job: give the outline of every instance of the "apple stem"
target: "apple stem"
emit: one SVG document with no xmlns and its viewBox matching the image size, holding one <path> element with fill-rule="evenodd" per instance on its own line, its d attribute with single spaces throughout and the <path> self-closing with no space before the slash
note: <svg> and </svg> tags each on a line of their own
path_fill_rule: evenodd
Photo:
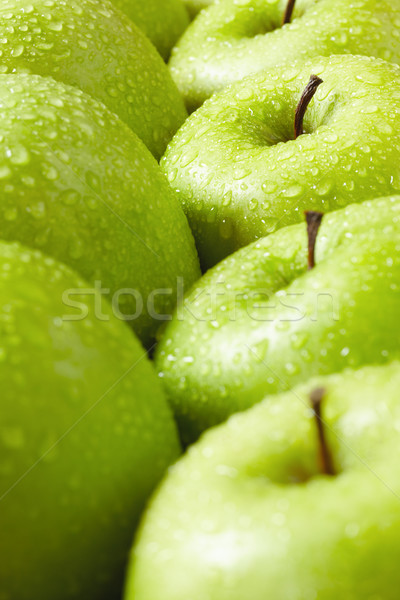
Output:
<svg viewBox="0 0 400 600">
<path fill-rule="evenodd" d="M 315 75 L 311 75 L 310 79 L 303 92 L 299 102 L 296 109 L 294 126 L 295 138 L 296 139 L 304 133 L 303 126 L 303 122 L 305 114 L 309 104 L 314 96 L 318 88 L 324 81 Z"/>
<path fill-rule="evenodd" d="M 282 25 L 284 25 L 290 23 L 291 21 L 292 16 L 296 0 L 288 0 L 283 20 Z"/>
<path fill-rule="evenodd" d="M 307 225 L 308 245 L 308 270 L 312 270 L 315 266 L 315 250 L 316 242 L 318 234 L 324 214 L 320 212 L 314 211 L 306 211 L 305 213 Z"/>
<path fill-rule="evenodd" d="M 322 471 L 325 475 L 332 476 L 336 475 L 336 472 L 333 463 L 332 457 L 326 440 L 324 424 L 322 418 L 322 402 L 326 394 L 326 390 L 323 388 L 317 388 L 311 392 L 310 397 L 316 420 L 317 425 L 320 454 L 320 458 Z"/>
</svg>

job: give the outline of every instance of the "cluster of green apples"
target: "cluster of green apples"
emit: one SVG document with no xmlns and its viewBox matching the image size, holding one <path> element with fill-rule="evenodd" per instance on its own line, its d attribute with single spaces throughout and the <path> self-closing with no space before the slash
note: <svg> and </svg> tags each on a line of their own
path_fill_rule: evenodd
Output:
<svg viewBox="0 0 400 600">
<path fill-rule="evenodd" d="M 201 275 L 192 233 L 181 205 L 156 161 L 187 116 L 185 105 L 162 57 L 142 30 L 109 0 L 2 0 L 0 7 L 0 389 L 0 600 L 120 599 L 129 548 L 145 502 L 171 462 L 182 452 L 176 425 L 159 380 L 147 354 L 162 320 L 172 313 L 177 297 Z M 138 25 L 152 27 L 152 18 L 166 34 L 153 36 L 165 56 L 190 19 L 180 1 L 171 2 L 165 24 L 162 15 L 164 1 L 154 1 L 138 15 Z"/>
<path fill-rule="evenodd" d="M 400 556 L 400 473 L 394 458 L 400 450 L 400 339 L 397 322 L 400 304 L 400 0 L 0 0 L 0 600 L 398 600 L 400 580 L 395 565 Z"/>
</svg>

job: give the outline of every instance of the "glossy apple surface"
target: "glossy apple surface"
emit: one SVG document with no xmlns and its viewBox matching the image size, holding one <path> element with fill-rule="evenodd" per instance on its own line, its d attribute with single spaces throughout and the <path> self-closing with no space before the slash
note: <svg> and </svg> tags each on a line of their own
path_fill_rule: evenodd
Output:
<svg viewBox="0 0 400 600">
<path fill-rule="evenodd" d="M 192 289 L 168 326 L 157 350 L 156 363 L 185 441 L 192 441 L 203 430 L 224 420 L 232 413 L 243 410 L 261 400 L 265 395 L 283 391 L 315 375 L 339 372 L 348 367 L 357 368 L 366 364 L 381 363 L 400 357 L 399 332 L 396 317 L 400 300 L 400 196 L 353 205 L 325 216 L 316 242 L 316 267 L 308 272 L 306 225 L 301 224 L 285 228 L 237 252 L 208 272 Z"/>
<path fill-rule="evenodd" d="M 400 405 L 398 395 L 400 383 L 400 364 L 390 366 L 370 368 L 315 380 L 276 397 L 271 397 L 206 434 L 172 470 L 152 500 L 141 526 L 125 596 L 126 600 L 234 600 L 275 598 L 281 600 L 302 600 L 314 598 L 320 600 L 379 598 L 383 600 L 398 600 L 399 574 L 394 566 L 400 558 L 399 538 L 400 524 L 400 476 L 396 457 L 400 449 Z M 321 474 L 316 422 L 308 398 L 317 385 L 324 387 L 323 422 L 337 474 L 329 477 Z"/>
<path fill-rule="evenodd" d="M 297 0 L 291 22 L 281 26 L 288 0 L 222 0 L 200 13 L 178 43 L 170 60 L 171 73 L 185 99 L 188 109 L 194 110 L 216 91 L 220 91 L 230 83 L 241 80 L 249 74 L 272 69 L 277 66 L 290 65 L 295 61 L 303 61 L 312 57 L 349 54 L 374 56 L 393 62 L 400 62 L 400 0 L 359 0 L 353 3 L 346 0 Z"/>
<path fill-rule="evenodd" d="M 15 600 L 61 600 L 75 598 L 118 599 L 123 577 L 127 553 L 136 524 L 148 496 L 168 465 L 180 454 L 175 425 L 156 376 L 144 350 L 126 325 L 112 318 L 111 310 L 103 301 L 102 310 L 108 320 L 98 319 L 95 307 L 101 300 L 99 296 L 87 294 L 88 284 L 63 265 L 38 252 L 2 242 L 0 246 L 0 455 L 0 597 Z M 85 319 L 75 320 L 76 312 L 62 303 L 65 289 L 75 289 L 75 301 L 86 309 Z"/>
<path fill-rule="evenodd" d="M 1 107 L 0 112 L 0 226 L 2 239 L 14 240 L 42 250 L 74 268 L 93 285 L 97 282 L 116 303 L 116 313 L 121 318 L 127 318 L 144 343 L 149 346 L 164 315 L 172 311 L 180 288 L 191 285 L 199 274 L 198 262 L 191 232 L 181 208 L 154 158 L 135 134 L 103 105 L 76 89 L 36 75 L 1 75 L 0 80 Z"/>
<path fill-rule="evenodd" d="M 129 16 L 134 23 L 144 32 L 156 47 L 159 52 L 164 59 L 168 59 L 171 50 L 190 22 L 182 0 L 148 0 L 144 2 L 141 0 L 112 0 L 113 4 Z"/>
<path fill-rule="evenodd" d="M 166 66 L 153 46 L 138 28 L 121 12 L 116 10 L 108 0 L 29 0 L 3 0 L 1 4 L 0 17 L 1 44 L 0 73 L 28 72 L 52 77 L 59 81 L 75 86 L 98 99 L 130 126 L 144 142 L 156 158 L 160 157 L 170 139 L 186 118 L 186 112 L 182 100 L 169 74 Z"/>
<path fill-rule="evenodd" d="M 194 233 L 203 268 L 209 267 L 237 249 L 286 225 L 301 221 L 305 210 L 332 211 L 351 203 L 398 192 L 400 188 L 400 67 L 380 60 L 364 57 L 336 56 L 328 58 L 319 58 L 297 67 L 282 67 L 253 76 L 213 97 L 187 121 L 169 145 L 162 164 L 171 184 L 177 191 Z M 317 75 L 323 80 L 306 112 L 304 120 L 304 134 L 294 140 L 294 118 L 297 105 L 311 74 Z"/>
</svg>

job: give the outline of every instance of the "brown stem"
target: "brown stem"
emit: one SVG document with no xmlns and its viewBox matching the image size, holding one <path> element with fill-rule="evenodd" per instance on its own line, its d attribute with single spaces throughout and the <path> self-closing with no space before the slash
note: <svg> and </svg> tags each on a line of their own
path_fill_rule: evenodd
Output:
<svg viewBox="0 0 400 600">
<path fill-rule="evenodd" d="M 284 25 L 290 23 L 295 5 L 296 0 L 288 0 L 283 20 L 282 25 Z"/>
<path fill-rule="evenodd" d="M 320 452 L 320 459 L 322 472 L 326 475 L 332 476 L 336 475 L 336 471 L 334 467 L 331 453 L 326 439 L 324 423 L 322 417 L 322 402 L 326 393 L 325 389 L 321 388 L 317 388 L 311 392 L 310 397 L 311 403 L 315 414 L 318 432 L 318 436 Z"/>
<path fill-rule="evenodd" d="M 324 214 L 320 212 L 314 211 L 306 211 L 305 213 L 307 225 L 308 245 L 308 270 L 312 270 L 315 266 L 315 250 L 316 242 L 318 234 Z"/>
<path fill-rule="evenodd" d="M 303 128 L 303 119 L 309 104 L 314 96 L 318 88 L 324 81 L 315 75 L 311 75 L 310 79 L 303 92 L 299 102 L 296 109 L 294 127 L 295 139 L 304 133 Z"/>
</svg>

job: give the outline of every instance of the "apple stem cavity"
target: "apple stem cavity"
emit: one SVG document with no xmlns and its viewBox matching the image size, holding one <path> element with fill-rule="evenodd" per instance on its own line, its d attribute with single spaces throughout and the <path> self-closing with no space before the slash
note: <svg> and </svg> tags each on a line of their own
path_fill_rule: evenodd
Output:
<svg viewBox="0 0 400 600">
<path fill-rule="evenodd" d="M 291 21 L 292 16 L 296 0 L 288 0 L 283 20 L 282 25 L 284 25 L 290 23 Z"/>
<path fill-rule="evenodd" d="M 323 474 L 330 476 L 336 475 L 336 471 L 334 467 L 331 453 L 326 439 L 324 423 L 322 417 L 322 403 L 326 394 L 326 390 L 323 388 L 317 388 L 311 392 L 310 397 L 316 420 L 317 425 L 321 467 Z"/>
<path fill-rule="evenodd" d="M 295 135 L 295 139 L 304 134 L 303 125 L 304 116 L 309 104 L 314 96 L 318 88 L 324 81 L 315 75 L 311 75 L 310 79 L 303 92 L 299 102 L 296 109 L 294 127 Z"/>
<path fill-rule="evenodd" d="M 318 234 L 324 214 L 320 212 L 314 211 L 306 211 L 305 214 L 307 224 L 308 246 L 308 270 L 312 270 L 315 266 L 315 252 L 316 242 Z"/>
</svg>

